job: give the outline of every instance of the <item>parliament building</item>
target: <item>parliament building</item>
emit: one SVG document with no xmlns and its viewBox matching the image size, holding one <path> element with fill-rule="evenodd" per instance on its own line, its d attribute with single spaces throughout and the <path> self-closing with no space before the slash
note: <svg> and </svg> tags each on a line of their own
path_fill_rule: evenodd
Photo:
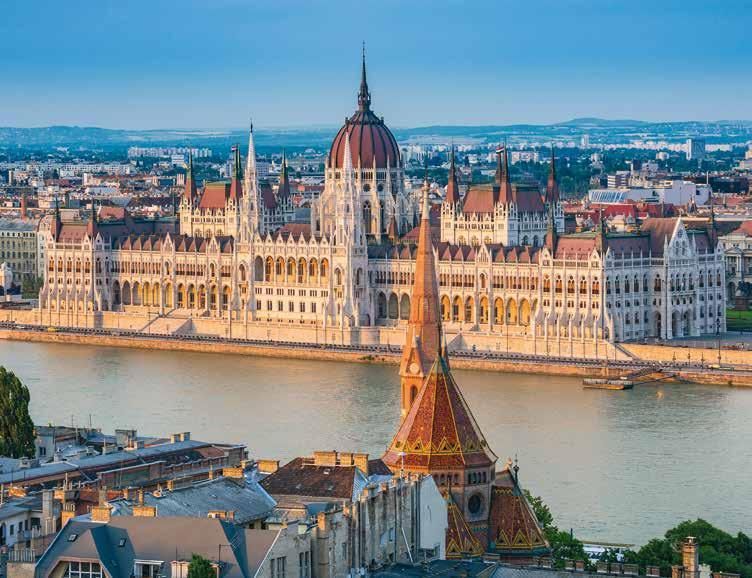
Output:
<svg viewBox="0 0 752 578">
<path fill-rule="evenodd" d="M 324 192 L 312 204 L 310 222 L 296 222 L 287 164 L 283 162 L 278 186 L 258 179 L 252 127 L 245 164 L 238 147 L 234 147 L 234 169 L 230 181 L 197 185 L 190 160 L 179 206 L 178 232 L 145 228 L 128 218 L 103 220 L 93 211 L 86 222 L 64 223 L 57 211 L 44 241 L 44 284 L 39 296 L 38 322 L 54 326 L 133 329 L 168 334 L 188 333 L 309 343 L 401 345 L 412 310 L 422 193 L 407 189 L 400 149 L 383 118 L 374 113 L 363 61 L 356 109 L 335 136 L 326 160 Z M 462 196 L 452 156 L 444 200 L 428 209 L 441 320 L 452 347 L 584 356 L 603 355 L 615 342 L 653 337 L 666 339 L 725 331 L 724 261 L 714 226 L 690 229 L 681 218 L 648 218 L 635 233 L 610 233 L 602 222 L 593 231 L 566 235 L 553 153 L 546 187 L 511 182 L 506 148 L 498 149 L 496 175 L 492 184 L 470 185 Z"/>
</svg>

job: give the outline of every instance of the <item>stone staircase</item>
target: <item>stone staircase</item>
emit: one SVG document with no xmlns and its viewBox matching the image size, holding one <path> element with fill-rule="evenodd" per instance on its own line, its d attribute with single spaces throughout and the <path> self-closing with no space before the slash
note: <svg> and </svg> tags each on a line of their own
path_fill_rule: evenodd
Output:
<svg viewBox="0 0 752 578">
<path fill-rule="evenodd" d="M 173 317 L 169 315 L 156 317 L 148 322 L 141 330 L 142 333 L 161 335 L 177 335 L 190 333 L 192 328 L 192 322 L 190 317 Z"/>
</svg>

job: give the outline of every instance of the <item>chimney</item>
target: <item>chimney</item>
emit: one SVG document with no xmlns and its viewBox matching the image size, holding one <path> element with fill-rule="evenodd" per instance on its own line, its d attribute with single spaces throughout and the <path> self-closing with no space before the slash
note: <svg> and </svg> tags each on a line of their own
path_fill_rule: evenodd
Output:
<svg viewBox="0 0 752 578">
<path fill-rule="evenodd" d="M 314 454 L 314 465 L 319 466 L 324 466 L 335 467 L 337 464 L 337 451 L 315 451 Z"/>
<path fill-rule="evenodd" d="M 42 498 L 42 516 L 43 530 L 45 535 L 56 533 L 56 518 L 54 510 L 54 492 L 48 489 L 43 491 Z"/>
<path fill-rule="evenodd" d="M 72 502 L 65 502 L 63 506 L 61 514 L 61 527 L 63 526 L 71 519 L 76 516 L 75 508 L 75 504 Z M 51 533 L 55 533 L 56 529 L 52 529 Z"/>
<path fill-rule="evenodd" d="M 269 474 L 275 473 L 279 468 L 280 460 L 262 459 L 257 461 L 257 468 L 260 473 Z"/>
<path fill-rule="evenodd" d="M 692 536 L 688 536 L 682 544 L 682 561 L 684 569 L 684 578 L 699 578 L 699 551 L 696 538 Z"/>
<path fill-rule="evenodd" d="M 92 507 L 91 512 L 91 517 L 92 521 L 108 523 L 111 518 L 111 513 L 109 505 L 105 503 L 104 505 L 97 505 Z"/>
<path fill-rule="evenodd" d="M 369 475 L 369 467 L 368 462 L 369 454 L 365 453 L 357 453 L 353 455 L 353 464 L 357 467 L 367 476 Z"/>
</svg>

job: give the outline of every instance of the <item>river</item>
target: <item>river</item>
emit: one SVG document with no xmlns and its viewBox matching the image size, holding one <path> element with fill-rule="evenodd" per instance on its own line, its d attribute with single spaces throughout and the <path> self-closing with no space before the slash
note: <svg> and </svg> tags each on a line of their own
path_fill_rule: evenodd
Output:
<svg viewBox="0 0 752 578">
<path fill-rule="evenodd" d="M 519 457 L 521 483 L 548 503 L 561 529 L 573 528 L 579 538 L 641 544 L 686 519 L 702 517 L 729 531 L 751 531 L 752 491 L 752 390 L 681 384 L 642 385 L 625 392 L 583 390 L 579 378 L 458 371 L 454 375 L 501 466 L 508 457 Z M 36 423 L 93 424 L 110 432 L 117 427 L 133 427 L 143 434 L 163 435 L 188 430 L 198 440 L 246 443 L 251 457 L 287 459 L 319 450 L 365 451 L 380 456 L 396 430 L 399 419 L 399 385 L 396 366 L 271 359 L 242 356 L 0 341 L 0 364 L 15 372 L 29 387 L 32 396 L 31 413 Z"/>
</svg>

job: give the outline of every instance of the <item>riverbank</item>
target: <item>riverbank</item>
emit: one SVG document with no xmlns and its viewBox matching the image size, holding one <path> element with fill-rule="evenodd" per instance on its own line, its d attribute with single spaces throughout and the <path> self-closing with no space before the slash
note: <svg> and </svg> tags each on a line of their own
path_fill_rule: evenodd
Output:
<svg viewBox="0 0 752 578">
<path fill-rule="evenodd" d="M 122 335 L 97 333 L 1 328 L 0 340 L 87 345 L 94 346 L 241 355 L 273 358 L 399 365 L 401 351 L 376 351 L 369 348 L 354 348 L 325 346 L 315 347 L 294 346 L 278 343 L 233 342 L 228 340 L 160 336 L 148 337 L 134 334 Z M 667 381 L 682 381 L 703 384 L 742 387 L 752 387 L 752 371 L 733 368 L 722 369 L 668 364 L 663 355 L 648 358 L 635 358 L 631 362 L 621 361 L 604 366 L 602 361 L 566 358 L 533 358 L 521 355 L 504 357 L 497 355 L 460 351 L 453 354 L 450 362 L 454 368 L 492 372 L 584 377 L 602 376 L 617 377 L 658 361 L 663 363 L 666 376 L 661 379 Z"/>
</svg>

